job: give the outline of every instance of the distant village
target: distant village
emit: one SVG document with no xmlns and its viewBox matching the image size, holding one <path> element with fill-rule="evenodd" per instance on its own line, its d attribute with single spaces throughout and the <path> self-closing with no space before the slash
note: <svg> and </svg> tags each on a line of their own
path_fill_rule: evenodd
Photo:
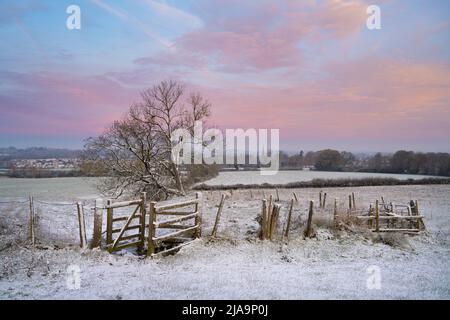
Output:
<svg viewBox="0 0 450 320">
<path fill-rule="evenodd" d="M 11 160 L 11 167 L 19 169 L 32 168 L 44 169 L 59 170 L 74 170 L 78 168 L 81 162 L 79 159 L 64 158 L 62 159 L 53 158 L 51 159 L 29 159 Z"/>
</svg>

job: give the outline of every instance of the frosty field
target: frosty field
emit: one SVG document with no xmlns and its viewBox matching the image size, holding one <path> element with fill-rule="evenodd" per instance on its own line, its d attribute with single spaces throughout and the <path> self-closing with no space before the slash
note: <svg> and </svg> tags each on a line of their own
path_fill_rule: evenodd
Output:
<svg viewBox="0 0 450 320">
<path fill-rule="evenodd" d="M 274 184 L 284 184 L 296 182 L 302 182 L 311 181 L 314 179 L 353 179 L 376 178 L 392 178 L 400 180 L 414 179 L 415 180 L 427 178 L 431 176 L 419 175 L 397 174 L 374 173 L 356 172 L 336 172 L 314 171 L 290 170 L 286 171 L 280 171 L 273 175 L 261 175 L 259 171 L 221 171 L 218 176 L 204 183 L 207 185 L 225 185 L 223 186 L 239 184 L 245 185 L 250 184 L 261 184 L 265 183 Z"/>
<path fill-rule="evenodd" d="M 144 259 L 126 251 L 112 255 L 102 250 L 82 250 L 76 247 L 59 247 L 45 246 L 36 248 L 23 244 L 13 243 L 2 224 L 0 238 L 0 299 L 263 299 L 309 299 L 313 298 L 336 299 L 450 299 L 450 185 L 429 185 L 424 186 L 363 187 L 353 188 L 323 188 L 330 200 L 338 196 L 342 208 L 349 193 L 355 192 L 357 205 L 363 207 L 381 196 L 400 204 L 416 198 L 420 202 L 428 232 L 415 236 L 407 236 L 407 242 L 400 246 L 391 246 L 373 241 L 361 234 L 352 234 L 346 231 L 331 231 L 321 227 L 317 229 L 317 238 L 304 240 L 301 235 L 302 225 L 306 218 L 307 200 L 317 200 L 319 189 L 280 189 L 280 197 L 283 207 L 280 222 L 284 221 L 288 203 L 295 191 L 300 201 L 294 208 L 292 229 L 288 243 L 278 239 L 272 242 L 257 240 L 258 224 L 255 219 L 261 208 L 262 190 L 251 190 L 236 191 L 226 200 L 217 240 L 209 237 L 214 221 L 221 191 L 204 192 L 203 238 L 172 256 Z M 44 181 L 47 187 L 34 190 L 47 200 L 68 201 L 91 198 L 83 185 L 88 182 L 75 179 L 65 181 L 70 185 L 79 184 L 75 189 L 65 189 L 59 180 Z M 7 181 L 16 187 L 13 191 L 0 178 L 0 199 L 25 196 L 28 191 L 22 181 Z M 367 282 L 370 275 L 366 272 L 370 266 L 380 267 L 381 289 L 368 289 Z M 74 288 L 67 283 L 69 279 L 68 266 L 77 266 L 80 270 L 80 288 Z M 67 211 L 60 209 L 54 224 L 64 224 L 63 216 L 71 220 L 76 213 L 71 209 Z M 26 206 L 15 208 L 0 205 L 0 215 L 12 215 L 11 210 L 26 210 Z M 62 191 L 53 199 L 48 195 L 53 188 L 60 190 L 76 190 L 71 193 Z M 275 195 L 274 190 L 264 190 L 266 197 L 271 193 Z M 325 213 L 331 215 L 331 204 Z"/>
</svg>

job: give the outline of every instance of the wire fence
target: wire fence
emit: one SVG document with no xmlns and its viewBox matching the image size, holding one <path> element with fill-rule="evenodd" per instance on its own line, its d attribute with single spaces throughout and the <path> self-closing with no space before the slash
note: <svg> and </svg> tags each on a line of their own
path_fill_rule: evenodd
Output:
<svg viewBox="0 0 450 320">
<path fill-rule="evenodd" d="M 31 198 L 11 199 L 0 199 L 0 241 L 9 244 L 22 244 L 33 243 L 41 245 L 49 245 L 61 247 L 70 246 L 79 246 L 81 243 L 81 234 L 80 232 L 81 222 L 83 222 L 87 239 L 91 239 L 93 230 L 93 213 L 91 209 L 94 205 L 94 201 L 74 202 L 52 202 Z M 79 208 L 82 208 L 84 214 L 83 221 L 80 220 L 80 215 Z"/>
</svg>

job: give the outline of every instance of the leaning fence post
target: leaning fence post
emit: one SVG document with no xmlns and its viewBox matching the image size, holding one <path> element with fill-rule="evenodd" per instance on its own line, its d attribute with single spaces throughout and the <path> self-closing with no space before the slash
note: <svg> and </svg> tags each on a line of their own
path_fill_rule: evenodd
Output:
<svg viewBox="0 0 450 320">
<path fill-rule="evenodd" d="M 101 199 L 95 199 L 94 218 L 93 237 L 91 245 L 92 248 L 100 247 L 101 246 L 101 242 L 103 211 L 103 200 Z"/>
<path fill-rule="evenodd" d="M 86 234 L 85 221 L 84 208 L 82 204 L 83 203 L 77 202 L 77 208 L 79 227 L 80 243 L 80 247 L 84 249 L 87 247 L 87 239 Z"/>
<path fill-rule="evenodd" d="M 298 203 L 298 199 L 296 194 L 297 193 L 293 192 L 294 197 L 296 202 Z"/>
<path fill-rule="evenodd" d="M 215 222 L 211 235 L 213 237 L 215 237 L 217 232 L 219 223 L 220 221 L 221 214 L 223 207 L 226 195 L 224 194 L 223 193 L 221 199 L 216 216 Z"/>
<path fill-rule="evenodd" d="M 286 228 L 285 233 L 285 237 L 288 238 L 289 234 L 290 225 L 291 221 L 291 219 L 294 203 L 294 199 L 291 199 L 289 210 L 287 218 Z"/>
<path fill-rule="evenodd" d="M 202 216 L 202 193 L 197 191 L 196 196 L 197 201 L 195 205 L 195 210 L 197 213 L 197 214 L 195 218 L 195 223 L 197 226 L 195 233 L 195 237 L 198 238 L 202 237 L 201 236 L 201 232 Z"/>
<path fill-rule="evenodd" d="M 267 204 L 267 200 L 263 198 L 262 203 L 262 214 L 261 233 L 261 238 L 263 241 L 266 237 L 267 233 L 268 213 Z"/>
<path fill-rule="evenodd" d="M 307 224 L 304 236 L 306 237 L 310 237 L 311 235 L 311 229 L 312 221 L 314 201 L 312 200 L 310 200 L 309 208 L 309 212 L 308 217 Z"/>
<path fill-rule="evenodd" d="M 147 256 L 150 256 L 155 253 L 155 249 L 156 247 L 153 238 L 155 238 L 155 234 L 156 214 L 156 210 L 155 205 L 156 207 L 156 202 L 152 201 L 150 204 L 149 220 L 148 243 Z"/>
<path fill-rule="evenodd" d="M 379 232 L 379 202 L 377 198 L 375 205 L 375 231 L 378 232 Z"/>
<path fill-rule="evenodd" d="M 107 229 L 107 233 L 106 242 L 108 246 L 112 244 L 113 242 L 112 236 L 113 222 L 113 208 L 109 207 L 112 205 L 112 200 L 108 199 L 106 203 L 107 219 L 107 226 L 106 224 Z"/>
<path fill-rule="evenodd" d="M 34 247 L 35 243 L 35 237 L 34 214 L 34 201 L 33 196 L 30 196 L 29 199 L 30 210 L 29 219 L 29 230 L 31 243 Z"/>
</svg>

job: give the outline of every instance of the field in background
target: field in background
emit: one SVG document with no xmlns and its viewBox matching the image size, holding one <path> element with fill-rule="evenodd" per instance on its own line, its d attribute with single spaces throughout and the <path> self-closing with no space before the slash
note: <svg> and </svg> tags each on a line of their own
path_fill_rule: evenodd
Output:
<svg viewBox="0 0 450 320">
<path fill-rule="evenodd" d="M 240 184 L 244 185 L 253 184 L 261 184 L 265 183 L 272 184 L 285 184 L 299 182 L 306 182 L 311 181 L 314 179 L 355 179 L 378 178 L 391 178 L 401 180 L 406 180 L 410 179 L 417 180 L 428 178 L 440 178 L 431 176 L 421 175 L 397 174 L 371 173 L 357 172 L 335 172 L 313 171 L 291 170 L 287 171 L 279 171 L 277 174 L 268 176 L 263 175 L 258 171 L 221 171 L 218 176 L 203 183 L 209 186 L 219 186 L 236 185 Z"/>
</svg>

